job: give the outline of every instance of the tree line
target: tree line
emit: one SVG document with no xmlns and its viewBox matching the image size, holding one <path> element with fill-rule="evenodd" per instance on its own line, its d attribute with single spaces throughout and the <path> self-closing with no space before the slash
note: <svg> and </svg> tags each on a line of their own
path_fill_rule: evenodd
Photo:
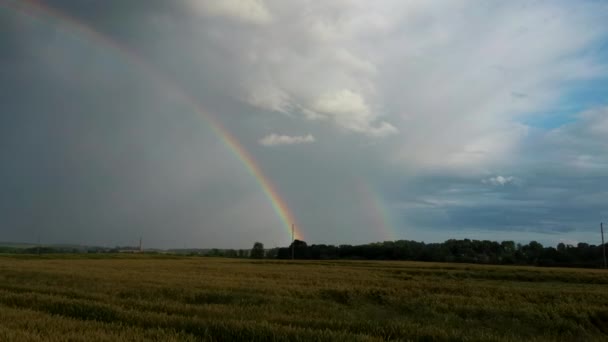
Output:
<svg viewBox="0 0 608 342">
<path fill-rule="evenodd" d="M 568 267 L 603 267 L 603 253 L 601 245 L 597 246 L 582 242 L 575 245 L 560 243 L 555 247 L 550 246 L 546 247 L 536 241 L 524 244 L 507 241 L 498 242 L 486 240 L 451 239 L 441 243 L 427 243 L 407 240 L 389 241 L 358 245 L 331 245 L 317 244 L 309 245 L 304 241 L 296 240 L 288 247 L 278 249 L 270 257 L 281 259 L 292 259 L 292 252 L 295 259 L 311 259 L 315 260 L 334 259 L 373 260 L 399 260 L 470 263 L 516 265 L 526 265 Z"/>
<path fill-rule="evenodd" d="M 345 259 L 356 260 L 400 260 L 491 264 L 595 268 L 604 266 L 602 245 L 594 245 L 582 242 L 575 245 L 560 243 L 555 247 L 543 245 L 535 240 L 525 245 L 514 241 L 464 240 L 451 239 L 441 243 L 428 243 L 406 240 L 388 241 L 357 245 L 333 245 L 317 244 L 309 245 L 304 241 L 296 240 L 288 247 L 265 249 L 261 242 L 256 242 L 252 249 L 213 249 L 202 251 L 192 251 L 185 253 L 154 251 L 146 251 L 146 253 L 181 254 L 196 256 L 267 259 L 281 259 L 320 260 Z M 44 254 L 67 253 L 114 253 L 139 251 L 132 247 L 117 247 L 113 248 L 93 247 L 84 247 L 34 246 L 27 248 L 0 246 L 0 254 Z"/>
</svg>

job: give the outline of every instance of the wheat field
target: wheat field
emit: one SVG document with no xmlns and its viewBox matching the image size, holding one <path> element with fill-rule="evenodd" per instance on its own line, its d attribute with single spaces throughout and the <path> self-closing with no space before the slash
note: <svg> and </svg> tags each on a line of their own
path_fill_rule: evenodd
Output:
<svg viewBox="0 0 608 342">
<path fill-rule="evenodd" d="M 549 341 L 553 340 L 602 341 L 608 340 L 608 271 L 592 270 L 404 262 L 338 261 L 289 261 L 131 255 L 64 256 L 0 256 L 0 341 L 222 341 L 233 340 L 262 341 L 376 341 L 397 340 L 430 341 Z"/>
</svg>

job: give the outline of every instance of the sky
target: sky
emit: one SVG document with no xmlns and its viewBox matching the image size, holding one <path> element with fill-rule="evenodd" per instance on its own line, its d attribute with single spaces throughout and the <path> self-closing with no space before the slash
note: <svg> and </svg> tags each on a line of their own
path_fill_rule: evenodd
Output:
<svg viewBox="0 0 608 342">
<path fill-rule="evenodd" d="M 310 243 L 354 244 L 401 239 L 434 242 L 455 238 L 532 241 L 548 244 L 586 242 L 600 244 L 599 222 L 608 220 L 608 13 L 608 1 L 556 1 L 246 0 L 194 0 L 162 1 L 82 0 L 28 1 L 0 0 L 0 240 L 111 246 L 137 244 L 141 236 L 147 248 L 248 248 L 259 240 L 267 247 L 286 246 L 291 242 L 291 222 L 297 225 L 297 237 Z"/>
</svg>

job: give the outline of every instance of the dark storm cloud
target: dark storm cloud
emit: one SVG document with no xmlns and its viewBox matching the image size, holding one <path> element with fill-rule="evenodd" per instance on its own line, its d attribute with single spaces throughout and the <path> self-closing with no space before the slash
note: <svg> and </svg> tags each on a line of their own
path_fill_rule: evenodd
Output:
<svg viewBox="0 0 608 342">
<path fill-rule="evenodd" d="M 116 52 L 90 42 L 81 43 L 77 37 L 61 33 L 67 28 L 55 28 L 16 16 L 14 34 L 22 39 L 13 43 L 13 54 L 4 54 L 2 88 L 8 90 L 0 94 L 3 109 L 0 118 L 2 130 L 0 153 L 3 190 L 0 196 L 0 205 L 3 209 L 2 224 L 2 239 L 33 241 L 38 234 L 47 242 L 110 243 L 127 243 L 147 231 L 150 243 L 164 245 L 163 240 L 172 234 L 184 234 L 184 229 L 210 229 L 214 220 L 222 220 L 212 215 L 197 216 L 200 209 L 213 214 L 233 201 L 231 184 L 243 184 L 239 170 L 228 185 L 222 184 L 223 192 L 201 179 L 213 180 L 223 167 L 235 168 L 234 161 L 225 163 L 200 159 L 206 149 L 215 149 L 218 144 L 215 137 L 209 138 L 207 123 L 189 108 L 174 102 L 159 90 L 159 84 L 150 84 L 148 76 L 135 69 Z M 223 176 L 235 175 L 231 170 L 222 170 Z M 39 35 L 44 29 L 56 32 Z"/>
<path fill-rule="evenodd" d="M 525 126 L 528 113 L 549 112 L 568 89 L 567 79 L 583 83 L 606 76 L 602 57 L 589 52 L 606 37 L 601 6 L 589 1 L 574 13 L 567 2 L 539 3 L 524 9 L 514 5 L 472 7 L 467 4 L 406 3 L 401 1 L 303 2 L 263 1 L 46 1 L 54 9 L 101 33 L 120 47 L 116 49 L 55 18 L 33 18 L 3 6 L 0 12 L 0 192 L 0 240 L 34 240 L 38 234 L 48 242 L 131 243 L 143 235 L 149 246 L 245 247 L 255 240 L 284 245 L 289 236 L 254 177 L 196 111 L 166 90 L 171 83 L 211 112 L 240 140 L 292 209 L 309 242 L 353 243 L 380 240 L 375 212 L 370 213 L 371 203 L 378 197 L 395 218 L 394 234 L 400 237 L 443 239 L 456 233 L 473 231 L 499 235 L 571 237 L 591 232 L 598 218 L 605 215 L 607 173 L 605 109 L 590 111 L 558 129 Z M 260 138 L 271 135 L 314 136 L 314 143 L 267 147 L 258 144 Z M 139 56 L 135 64 L 125 51 Z M 360 192 L 362 182 L 372 193 Z"/>
<path fill-rule="evenodd" d="M 396 210 L 409 225 L 452 231 L 459 230 L 530 232 L 552 234 L 568 233 L 572 236 L 586 237 L 596 232 L 598 223 L 608 215 L 608 210 L 605 205 L 608 198 L 608 167 L 605 150 L 607 138 L 598 133 L 607 118 L 605 108 L 580 114 L 578 121 L 548 132 L 536 134 L 533 144 L 524 144 L 520 152 L 512 161 L 513 165 L 501 169 L 501 177 L 495 174 L 485 175 L 458 176 L 438 173 L 424 177 L 419 177 L 405 189 L 393 192 L 393 200 L 397 203 Z M 491 181 L 500 177 L 504 182 Z"/>
</svg>

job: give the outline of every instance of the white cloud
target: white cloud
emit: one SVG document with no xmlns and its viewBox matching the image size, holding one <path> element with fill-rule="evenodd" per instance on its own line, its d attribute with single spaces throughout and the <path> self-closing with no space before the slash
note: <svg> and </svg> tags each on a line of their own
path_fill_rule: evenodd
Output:
<svg viewBox="0 0 608 342">
<path fill-rule="evenodd" d="M 251 89 L 247 101 L 248 103 L 256 107 L 269 110 L 283 113 L 287 113 L 291 110 L 292 106 L 289 95 L 283 90 L 271 85 L 261 85 L 253 89 Z"/>
<path fill-rule="evenodd" d="M 506 177 L 498 175 L 499 176 L 492 177 L 485 179 L 481 180 L 483 184 L 487 184 L 495 186 L 503 186 L 508 184 L 512 184 L 516 182 L 516 178 L 512 176 L 506 176 Z"/>
<path fill-rule="evenodd" d="M 286 145 L 301 144 L 312 143 L 316 141 L 314 137 L 310 134 L 303 136 L 291 136 L 285 135 L 271 134 L 266 136 L 259 140 L 259 143 L 264 146 L 271 146 Z"/>
<path fill-rule="evenodd" d="M 263 0 L 189 0 L 192 7 L 204 13 L 205 15 L 229 18 L 244 22 L 258 24 L 266 24 L 270 22 L 272 17 Z"/>
<path fill-rule="evenodd" d="M 373 136 L 383 136 L 397 133 L 397 129 L 389 123 L 382 121 L 376 123 L 376 117 L 371 111 L 361 95 L 346 89 L 335 92 L 331 92 L 323 94 L 311 105 L 312 112 L 317 114 L 315 118 L 322 117 L 331 118 L 341 126 L 350 131 L 364 133 Z"/>
<path fill-rule="evenodd" d="M 253 13 L 265 23 L 253 29 L 218 23 L 202 23 L 192 41 L 200 41 L 201 54 L 220 53 L 211 67 L 222 72 L 236 97 L 253 106 L 307 120 L 316 120 L 318 125 L 333 125 L 344 131 L 375 137 L 399 134 L 386 151 L 393 160 L 409 168 L 489 168 L 509 158 L 528 134 L 521 122 L 522 113 L 547 112 L 561 98 L 565 81 L 586 79 L 606 73 L 605 63 L 592 54 L 581 54 L 607 33 L 598 3 L 590 2 L 576 5 L 578 11 L 572 11 L 569 2 L 551 2 L 486 4 L 482 6 L 466 2 L 435 3 L 426 1 L 381 0 L 372 2 L 360 0 L 322 2 L 306 0 L 296 2 L 276 1 L 241 1 L 205 2 L 205 13 L 240 13 Z"/>
<path fill-rule="evenodd" d="M 329 115 L 344 116 L 353 114 L 362 117 L 369 116 L 369 109 L 360 95 L 346 89 L 340 91 L 322 95 L 313 105 L 313 109 L 319 112 Z"/>
<path fill-rule="evenodd" d="M 393 136 L 379 141 L 384 159 L 392 162 L 391 166 L 412 172 L 443 169 L 470 174 L 471 169 L 482 174 L 501 169 L 516 157 L 521 145 L 531 134 L 525 122 L 530 113 L 550 113 L 569 90 L 569 81 L 589 79 L 607 74 L 606 62 L 594 52 L 596 43 L 608 36 L 608 28 L 603 23 L 604 6 L 597 2 L 586 2 L 576 5 L 565 2 L 504 3 L 479 5 L 461 1 L 442 4 L 426 1 L 377 0 L 296 1 L 244 1 L 241 7 L 234 7 L 237 0 L 228 0 L 226 5 L 202 0 L 202 14 L 228 16 L 240 12 L 267 13 L 264 25 L 236 25 L 230 20 L 191 20 L 180 33 L 187 51 L 201 66 L 200 82 L 210 80 L 226 94 L 256 108 L 289 115 L 288 122 L 281 118 L 268 119 L 279 125 L 303 125 L 317 137 L 333 129 L 357 133 L 350 136 L 370 144 L 369 137 Z M 260 7 L 264 10 L 218 10 L 208 6 L 226 6 L 233 8 Z M 605 127 L 598 123 L 596 131 L 606 131 Z M 286 126 L 270 128 L 278 131 Z"/>
<path fill-rule="evenodd" d="M 341 129 L 371 136 L 384 136 L 396 133 L 397 129 L 387 117 L 388 113 L 380 107 L 374 78 L 378 72 L 378 65 L 373 54 L 364 53 L 366 47 L 360 46 L 359 35 L 369 35 L 385 28 L 384 18 L 375 12 L 368 20 L 365 9 L 355 2 L 336 1 L 325 4 L 314 1 L 291 2 L 275 1 L 258 2 L 245 0 L 248 9 L 254 3 L 266 10 L 244 10 L 244 5 L 236 6 L 237 0 L 232 0 L 227 3 L 204 1 L 197 5 L 205 16 L 243 17 L 242 13 L 267 13 L 273 20 L 261 20 L 267 25 L 258 25 L 253 28 L 215 22 L 202 21 L 190 30 L 199 34 L 187 39 L 198 42 L 201 57 L 215 54 L 211 67 L 224 73 L 222 81 L 228 81 L 227 92 L 234 94 L 244 102 L 261 109 L 288 114 L 306 119 L 326 119 Z M 323 112 L 317 110 L 320 105 Z"/>
</svg>

